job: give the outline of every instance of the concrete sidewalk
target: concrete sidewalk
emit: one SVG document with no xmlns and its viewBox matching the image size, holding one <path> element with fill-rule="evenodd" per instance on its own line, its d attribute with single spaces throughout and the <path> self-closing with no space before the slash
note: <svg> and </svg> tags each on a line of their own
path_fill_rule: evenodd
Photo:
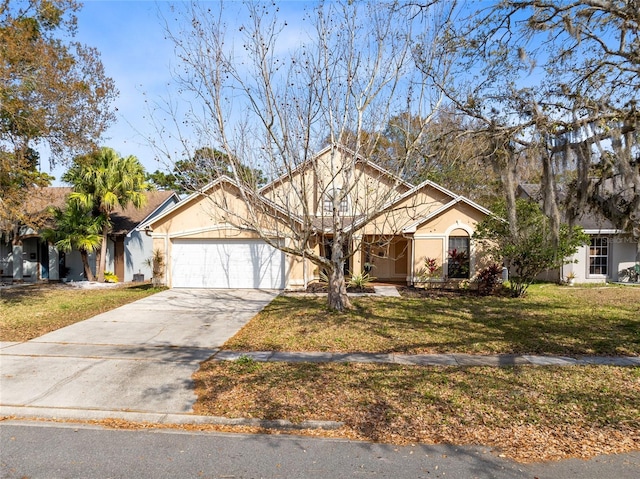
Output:
<svg viewBox="0 0 640 479">
<path fill-rule="evenodd" d="M 220 361 L 230 360 L 236 360 L 241 357 L 248 357 L 261 362 L 309 362 L 378 363 L 427 366 L 487 366 L 500 367 L 525 365 L 530 366 L 562 366 L 585 365 L 634 366 L 640 367 L 640 356 L 581 356 L 577 357 L 505 354 L 487 355 L 453 354 L 422 354 L 412 355 L 392 353 L 387 354 L 371 353 L 296 352 L 285 352 L 269 351 L 247 352 L 220 350 L 213 355 L 213 359 Z"/>
</svg>

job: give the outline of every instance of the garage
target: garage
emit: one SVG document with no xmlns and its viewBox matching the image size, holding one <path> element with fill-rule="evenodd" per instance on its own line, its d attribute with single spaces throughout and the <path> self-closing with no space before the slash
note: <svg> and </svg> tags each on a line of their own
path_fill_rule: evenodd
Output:
<svg viewBox="0 0 640 479">
<path fill-rule="evenodd" d="M 176 288 L 242 288 L 283 289 L 285 284 L 284 253 L 260 240 L 201 240 L 183 240 L 175 239 L 173 243 L 171 258 L 172 286 Z"/>
</svg>

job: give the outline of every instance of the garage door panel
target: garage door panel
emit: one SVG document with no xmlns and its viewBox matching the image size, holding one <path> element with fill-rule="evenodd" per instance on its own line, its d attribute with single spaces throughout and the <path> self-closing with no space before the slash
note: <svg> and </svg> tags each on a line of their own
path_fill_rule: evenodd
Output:
<svg viewBox="0 0 640 479">
<path fill-rule="evenodd" d="M 258 240 L 231 241 L 211 240 L 174 240 L 172 252 L 172 287 L 213 288 L 253 288 L 280 289 L 284 287 L 284 256 L 282 252 Z"/>
</svg>

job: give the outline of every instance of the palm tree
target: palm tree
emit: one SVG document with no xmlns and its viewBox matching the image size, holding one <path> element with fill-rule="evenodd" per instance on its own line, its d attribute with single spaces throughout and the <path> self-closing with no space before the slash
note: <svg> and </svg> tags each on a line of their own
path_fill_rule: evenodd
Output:
<svg viewBox="0 0 640 479">
<path fill-rule="evenodd" d="M 54 227 L 45 229 L 42 233 L 42 238 L 54 244 L 60 251 L 69 252 L 75 248 L 80 252 L 85 278 L 94 282 L 95 278 L 90 266 L 88 258 L 89 253 L 94 252 L 100 247 L 102 241 L 101 232 L 105 220 L 104 216 L 93 217 L 90 209 L 83 207 L 76 202 L 68 201 L 64 209 L 56 208 L 52 209 Z"/>
<path fill-rule="evenodd" d="M 121 157 L 114 149 L 104 147 L 91 154 L 76 158 L 72 167 L 63 175 L 62 180 L 73 185 L 73 191 L 70 196 L 70 200 L 93 210 L 94 216 L 103 215 L 106 220 L 102 226 L 102 240 L 97 275 L 100 282 L 104 281 L 104 274 L 106 263 L 107 237 L 111 227 L 110 219 L 113 212 L 118 206 L 124 209 L 130 205 L 139 208 L 145 205 L 146 197 L 143 192 L 149 188 L 145 180 L 145 171 L 138 159 L 134 156 Z"/>
</svg>

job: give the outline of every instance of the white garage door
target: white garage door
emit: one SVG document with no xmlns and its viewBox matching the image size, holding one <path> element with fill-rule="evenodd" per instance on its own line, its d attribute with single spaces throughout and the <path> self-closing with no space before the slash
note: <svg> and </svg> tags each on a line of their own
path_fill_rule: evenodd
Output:
<svg viewBox="0 0 640 479">
<path fill-rule="evenodd" d="M 172 251 L 172 286 L 188 288 L 247 288 L 280 289 L 284 288 L 284 254 L 260 240 L 174 240 Z"/>
</svg>

